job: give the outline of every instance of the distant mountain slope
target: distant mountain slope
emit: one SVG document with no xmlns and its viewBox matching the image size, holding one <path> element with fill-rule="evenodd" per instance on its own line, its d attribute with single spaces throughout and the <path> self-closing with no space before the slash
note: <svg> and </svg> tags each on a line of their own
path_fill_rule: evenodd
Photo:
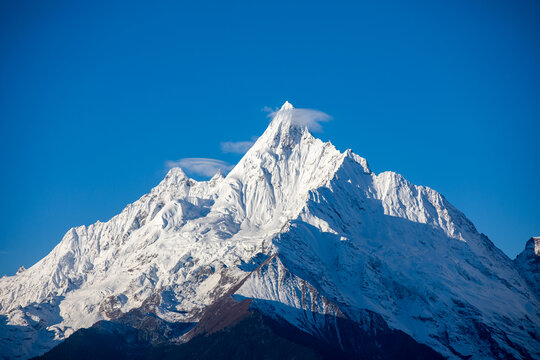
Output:
<svg viewBox="0 0 540 360">
<path fill-rule="evenodd" d="M 472 223 L 440 194 L 430 188 L 414 185 L 392 171 L 374 175 L 365 160 L 349 150 L 340 153 L 333 145 L 314 138 L 305 127 L 299 125 L 297 110 L 286 102 L 259 139 L 226 177 L 218 175 L 206 183 L 189 179 L 180 169 L 172 169 L 158 186 L 109 221 L 71 229 L 53 251 L 34 266 L 11 277 L 0 279 L 0 355 L 12 359 L 41 355 L 79 329 L 88 328 L 102 320 L 118 320 L 135 311 L 142 311 L 142 319 L 129 326 L 141 332 L 147 322 L 171 329 L 164 343 L 187 346 L 214 327 L 218 333 L 238 321 L 228 307 L 219 311 L 233 318 L 212 315 L 222 298 L 232 298 L 231 307 L 238 303 L 265 318 L 291 327 L 347 354 L 374 348 L 373 358 L 396 358 L 392 348 L 374 333 L 391 334 L 392 342 L 404 335 L 407 350 L 421 345 L 431 348 L 428 352 L 456 359 L 540 359 L 540 301 L 523 270 L 524 261 L 513 261 L 496 248 L 486 236 L 478 233 Z M 236 330 L 226 336 L 238 337 Z"/>
</svg>

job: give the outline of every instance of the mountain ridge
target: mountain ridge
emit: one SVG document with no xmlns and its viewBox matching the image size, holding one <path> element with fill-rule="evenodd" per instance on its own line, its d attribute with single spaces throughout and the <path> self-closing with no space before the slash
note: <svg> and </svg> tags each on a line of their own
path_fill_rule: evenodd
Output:
<svg viewBox="0 0 540 360">
<path fill-rule="evenodd" d="M 172 168 L 161 183 L 109 221 L 71 229 L 53 251 L 34 266 L 17 275 L 0 280 L 0 315 L 5 318 L 0 328 L 0 343 L 8 358 L 24 358 L 41 354 L 79 329 L 89 327 L 101 320 L 113 320 L 157 297 L 160 303 L 153 308 L 157 317 L 171 323 L 197 323 L 207 307 L 233 290 L 233 299 L 250 299 L 250 307 L 269 317 L 278 317 L 307 333 L 319 336 L 324 326 L 310 312 L 334 319 L 345 317 L 358 324 L 366 323 L 366 314 L 375 313 L 389 328 L 401 331 L 415 340 L 450 358 L 539 358 L 538 348 L 539 301 L 515 263 L 494 246 L 488 238 L 478 233 L 473 224 L 441 195 L 428 187 L 414 185 L 394 172 L 373 173 L 364 159 L 349 150 L 342 153 L 333 146 L 313 137 L 306 126 L 296 124 L 295 109 L 287 102 L 275 115 L 267 129 L 226 177 L 217 174 L 210 181 L 198 182 L 187 177 L 181 169 Z M 512 307 L 499 305 L 501 300 L 511 303 Z"/>
</svg>

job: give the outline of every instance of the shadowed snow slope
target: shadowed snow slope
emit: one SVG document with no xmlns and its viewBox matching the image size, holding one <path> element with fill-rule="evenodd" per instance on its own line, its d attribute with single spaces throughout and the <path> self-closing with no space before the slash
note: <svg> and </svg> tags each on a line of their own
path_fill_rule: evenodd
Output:
<svg viewBox="0 0 540 360">
<path fill-rule="evenodd" d="M 13 276 L 0 279 L 0 355 L 9 358 L 26 358 L 44 353 L 80 328 L 86 328 L 101 320 L 116 319 L 131 310 L 151 305 L 155 315 L 170 323 L 195 323 L 200 320 L 205 308 L 228 293 L 237 299 L 251 299 L 251 306 L 267 316 L 286 321 L 306 333 L 324 338 L 324 327 L 313 313 L 366 325 L 366 313 L 448 358 L 540 358 L 538 332 L 540 306 L 538 296 L 520 273 L 522 267 L 512 261 L 476 230 L 469 220 L 433 189 L 411 184 L 400 175 L 392 172 L 373 174 L 365 160 L 349 150 L 341 153 L 333 145 L 312 137 L 307 128 L 296 126 L 294 108 L 287 102 L 277 113 L 266 131 L 225 178 L 219 174 L 206 183 L 189 179 L 180 168 L 172 168 L 160 184 L 109 221 L 71 229 L 49 255 L 30 268 Z M 177 342 L 186 341 L 187 337 L 178 336 Z"/>
<path fill-rule="evenodd" d="M 532 237 L 527 242 L 524 251 L 516 257 L 515 262 L 522 275 L 539 298 L 540 296 L 540 237 Z"/>
</svg>

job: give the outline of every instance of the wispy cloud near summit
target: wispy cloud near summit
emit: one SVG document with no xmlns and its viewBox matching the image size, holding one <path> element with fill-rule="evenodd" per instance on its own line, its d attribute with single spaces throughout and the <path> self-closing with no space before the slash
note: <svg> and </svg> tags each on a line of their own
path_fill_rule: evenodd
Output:
<svg viewBox="0 0 540 360">
<path fill-rule="evenodd" d="M 167 161 L 166 164 L 167 168 L 179 167 L 189 173 L 210 177 L 214 175 L 220 170 L 225 173 L 229 172 L 234 166 L 224 161 L 216 159 L 206 158 L 184 158 L 174 161 Z"/>
<path fill-rule="evenodd" d="M 322 127 L 321 123 L 330 121 L 332 118 L 331 116 L 319 110 L 298 108 L 288 109 L 283 111 L 291 112 L 291 119 L 292 123 L 300 127 L 306 126 L 310 131 L 317 132 L 322 132 Z M 272 109 L 268 107 L 264 107 L 263 110 L 269 112 L 268 117 L 273 119 L 279 110 L 279 109 L 272 110 Z"/>
<path fill-rule="evenodd" d="M 296 125 L 303 127 L 303 126 L 307 126 L 310 131 L 318 132 L 322 132 L 322 127 L 321 123 L 329 121 L 332 119 L 331 116 L 321 111 L 310 109 L 293 109 L 288 111 L 293 111 L 292 122 Z"/>
<path fill-rule="evenodd" d="M 188 173 L 208 177 L 215 175 L 220 170 L 225 173 L 229 172 L 234 166 L 222 160 L 207 158 L 184 158 L 174 161 L 166 161 L 167 168 L 179 167 Z M 321 123 L 331 120 L 331 116 L 319 110 L 307 109 L 299 109 L 290 107 L 282 111 L 291 112 L 291 121 L 296 125 L 302 127 L 306 126 L 310 131 L 319 132 L 323 131 Z M 257 139 L 252 137 L 252 140 L 236 141 L 225 141 L 220 143 L 221 152 L 226 153 L 245 154 L 251 148 Z M 273 109 L 266 107 L 262 110 L 270 113 L 267 116 L 273 118 L 280 109 Z"/>
</svg>

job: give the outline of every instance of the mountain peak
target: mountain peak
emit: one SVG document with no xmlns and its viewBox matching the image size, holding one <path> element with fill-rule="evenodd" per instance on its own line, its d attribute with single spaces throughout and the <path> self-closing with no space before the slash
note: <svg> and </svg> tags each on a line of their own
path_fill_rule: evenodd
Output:
<svg viewBox="0 0 540 360">
<path fill-rule="evenodd" d="M 210 180 L 209 182 L 212 183 L 218 182 L 219 181 L 225 177 L 223 173 L 222 169 L 218 169 L 216 173 L 214 175 Z"/>
<path fill-rule="evenodd" d="M 272 114 L 272 120 L 265 131 L 252 148 L 261 149 L 291 148 L 300 141 L 304 133 L 308 131 L 307 127 L 300 124 L 296 120 L 297 113 L 299 110 L 294 108 L 290 102 L 286 101 L 279 110 Z"/>
<path fill-rule="evenodd" d="M 526 251 L 528 251 L 532 254 L 537 255 L 535 256 L 540 256 L 540 237 L 532 237 L 527 241 L 526 246 Z"/>
<path fill-rule="evenodd" d="M 289 101 L 285 101 L 285 102 L 282 106 L 280 110 L 289 110 L 294 109 L 294 107 Z"/>
<path fill-rule="evenodd" d="M 170 189 L 177 188 L 181 184 L 191 182 L 195 182 L 194 180 L 190 179 L 180 167 L 173 167 L 168 171 L 166 175 L 163 179 L 152 191 L 155 192 L 160 192 L 166 189 Z"/>
<path fill-rule="evenodd" d="M 189 179 L 189 178 L 185 173 L 183 169 L 179 167 L 172 167 L 168 172 L 164 180 L 172 180 L 176 182 L 178 181 L 185 180 Z"/>
<path fill-rule="evenodd" d="M 536 237 L 532 236 L 526 243 L 525 248 L 515 259 L 514 262 L 517 266 L 521 274 L 528 283 L 531 289 L 536 292 L 537 295 L 540 296 L 540 237 Z"/>
</svg>

